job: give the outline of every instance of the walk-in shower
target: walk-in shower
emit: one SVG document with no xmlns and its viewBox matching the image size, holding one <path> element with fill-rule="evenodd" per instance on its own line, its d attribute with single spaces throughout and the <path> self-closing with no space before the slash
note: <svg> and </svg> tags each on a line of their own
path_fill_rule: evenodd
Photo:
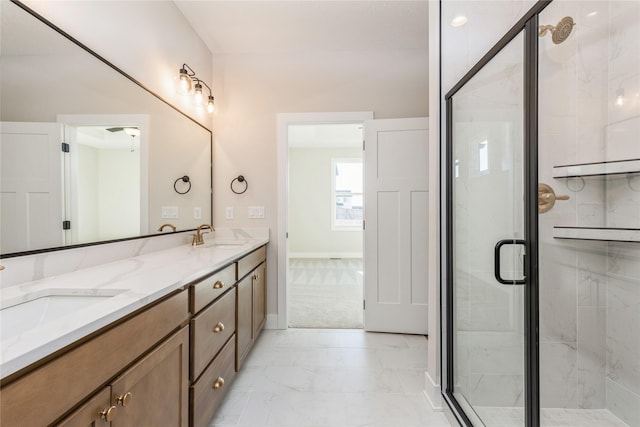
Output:
<svg viewBox="0 0 640 427">
<path fill-rule="evenodd" d="M 444 327 L 446 334 L 443 368 L 444 398 L 462 424 L 492 427 L 640 427 L 640 1 L 557 1 L 549 2 L 531 2 L 533 8 L 456 84 L 444 88 L 446 103 L 446 243 Z"/>
</svg>

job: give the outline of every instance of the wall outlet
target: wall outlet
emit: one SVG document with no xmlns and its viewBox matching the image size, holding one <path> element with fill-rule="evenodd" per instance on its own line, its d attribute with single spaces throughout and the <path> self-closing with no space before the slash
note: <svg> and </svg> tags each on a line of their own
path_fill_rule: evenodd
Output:
<svg viewBox="0 0 640 427">
<path fill-rule="evenodd" d="M 251 207 L 248 207 L 248 218 L 251 219 L 260 219 L 265 217 L 265 208 L 262 206 L 255 206 Z"/>
<path fill-rule="evenodd" d="M 227 220 L 229 220 L 233 219 L 234 215 L 234 208 L 232 207 L 226 207 L 225 214 Z"/>
<path fill-rule="evenodd" d="M 199 207 L 194 207 L 193 210 L 193 215 L 194 219 L 201 219 L 202 217 L 202 209 Z"/>
<path fill-rule="evenodd" d="M 163 206 L 161 209 L 161 218 L 166 219 L 175 219 L 179 218 L 179 208 L 176 206 Z"/>
</svg>

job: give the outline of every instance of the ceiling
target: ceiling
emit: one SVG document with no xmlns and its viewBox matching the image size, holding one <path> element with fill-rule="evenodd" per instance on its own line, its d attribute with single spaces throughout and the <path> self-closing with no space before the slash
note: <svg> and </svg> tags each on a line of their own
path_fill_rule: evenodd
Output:
<svg viewBox="0 0 640 427">
<path fill-rule="evenodd" d="M 174 0 L 177 6 L 213 54 L 269 54 L 324 51 L 428 49 L 428 0 L 401 1 L 355 0 L 339 1 L 317 0 L 277 1 L 212 0 L 206 1 Z"/>
</svg>

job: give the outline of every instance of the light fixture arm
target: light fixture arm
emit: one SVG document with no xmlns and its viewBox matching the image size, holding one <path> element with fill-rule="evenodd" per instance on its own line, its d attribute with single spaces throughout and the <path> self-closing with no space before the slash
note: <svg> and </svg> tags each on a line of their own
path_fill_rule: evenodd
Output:
<svg viewBox="0 0 640 427">
<path fill-rule="evenodd" d="M 196 73 L 195 72 L 192 68 L 185 63 L 183 63 L 182 68 L 190 78 L 195 80 Z"/>
</svg>

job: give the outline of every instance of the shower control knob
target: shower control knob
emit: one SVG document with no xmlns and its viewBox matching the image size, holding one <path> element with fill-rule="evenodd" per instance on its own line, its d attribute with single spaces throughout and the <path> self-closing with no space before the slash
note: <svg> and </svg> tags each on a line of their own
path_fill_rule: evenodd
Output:
<svg viewBox="0 0 640 427">
<path fill-rule="evenodd" d="M 543 213 L 547 212 L 552 209 L 555 204 L 556 200 L 569 200 L 570 197 L 567 195 L 556 195 L 553 189 L 548 185 L 541 182 L 538 187 L 538 212 Z"/>
</svg>

